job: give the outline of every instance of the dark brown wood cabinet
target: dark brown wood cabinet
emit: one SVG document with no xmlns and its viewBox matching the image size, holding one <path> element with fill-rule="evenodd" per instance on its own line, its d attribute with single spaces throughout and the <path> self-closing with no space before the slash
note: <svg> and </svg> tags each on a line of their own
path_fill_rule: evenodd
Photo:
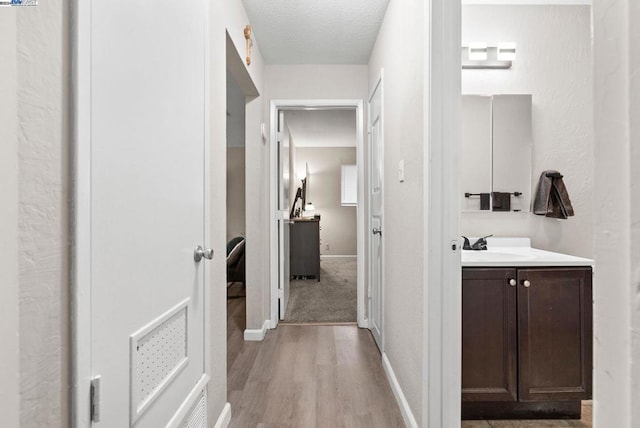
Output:
<svg viewBox="0 0 640 428">
<path fill-rule="evenodd" d="M 517 401 L 517 313 L 516 287 L 510 286 L 509 281 L 516 278 L 516 269 L 492 269 L 463 269 L 462 332 L 462 401 Z"/>
<path fill-rule="evenodd" d="M 519 401 L 582 400 L 591 398 L 592 386 L 592 278 L 591 268 L 552 268 L 547 269 L 518 269 L 518 287 Z"/>
<path fill-rule="evenodd" d="M 462 411 L 464 419 L 519 417 L 579 417 L 581 400 L 592 398 L 592 272 L 590 267 L 564 268 L 464 268 L 462 296 Z"/>
<path fill-rule="evenodd" d="M 320 219 L 296 219 L 291 222 L 290 227 L 290 275 L 296 277 L 314 277 L 320 282 Z"/>
</svg>

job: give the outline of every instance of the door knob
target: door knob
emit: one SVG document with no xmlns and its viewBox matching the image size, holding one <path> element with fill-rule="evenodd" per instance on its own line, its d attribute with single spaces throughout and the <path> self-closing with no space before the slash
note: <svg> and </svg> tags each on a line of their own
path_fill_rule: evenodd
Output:
<svg viewBox="0 0 640 428">
<path fill-rule="evenodd" d="M 515 279 L 510 279 L 509 281 L 509 285 L 512 286 L 516 286 L 517 282 Z"/>
<path fill-rule="evenodd" d="M 373 227 L 372 232 L 375 236 L 377 234 L 381 236 L 382 236 L 382 232 L 381 228 L 374 228 Z"/>
<path fill-rule="evenodd" d="M 528 288 L 532 285 L 531 284 L 529 280 L 525 280 L 523 283 L 524 287 Z"/>
<path fill-rule="evenodd" d="M 199 245 L 195 248 L 194 253 L 194 259 L 196 262 L 200 262 L 203 258 L 210 260 L 212 259 L 214 254 L 214 250 L 210 248 L 205 249 L 201 246 Z"/>
</svg>

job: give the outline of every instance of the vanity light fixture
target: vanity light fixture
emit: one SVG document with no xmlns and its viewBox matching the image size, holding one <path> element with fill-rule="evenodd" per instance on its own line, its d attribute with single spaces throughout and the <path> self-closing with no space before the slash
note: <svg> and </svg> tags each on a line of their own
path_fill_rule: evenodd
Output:
<svg viewBox="0 0 640 428">
<path fill-rule="evenodd" d="M 472 43 L 469 43 L 468 50 L 468 56 L 469 60 L 474 61 L 483 61 L 487 60 L 488 56 L 488 47 L 486 43 L 482 42 L 476 42 Z"/>
<path fill-rule="evenodd" d="M 505 42 L 492 45 L 482 42 L 474 42 L 462 46 L 461 55 L 462 69 L 508 69 L 512 67 L 512 62 L 515 58 L 516 52 L 516 43 L 510 42 Z"/>
<path fill-rule="evenodd" d="M 497 44 L 497 61 L 511 61 L 515 60 L 516 52 L 516 43 L 510 42 L 506 42 Z"/>
</svg>

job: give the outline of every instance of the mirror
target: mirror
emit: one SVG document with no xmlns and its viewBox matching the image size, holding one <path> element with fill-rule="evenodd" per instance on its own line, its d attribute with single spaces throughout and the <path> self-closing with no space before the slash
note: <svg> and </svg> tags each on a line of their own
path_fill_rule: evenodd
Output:
<svg viewBox="0 0 640 428">
<path fill-rule="evenodd" d="M 461 211 L 530 211 L 531 195 L 531 160 L 532 154 L 531 117 L 532 95 L 462 95 L 461 130 L 462 149 L 460 163 L 461 171 Z"/>
</svg>

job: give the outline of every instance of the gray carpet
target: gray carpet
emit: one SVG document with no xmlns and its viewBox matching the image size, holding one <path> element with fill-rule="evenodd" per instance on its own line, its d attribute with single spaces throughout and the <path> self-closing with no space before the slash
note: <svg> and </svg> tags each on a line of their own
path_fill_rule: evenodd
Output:
<svg viewBox="0 0 640 428">
<path fill-rule="evenodd" d="M 351 259 L 329 259 L 321 260 L 321 266 L 320 283 L 316 279 L 292 280 L 290 284 L 290 294 L 286 316 L 283 322 L 299 323 L 357 322 L 356 258 Z"/>
</svg>

